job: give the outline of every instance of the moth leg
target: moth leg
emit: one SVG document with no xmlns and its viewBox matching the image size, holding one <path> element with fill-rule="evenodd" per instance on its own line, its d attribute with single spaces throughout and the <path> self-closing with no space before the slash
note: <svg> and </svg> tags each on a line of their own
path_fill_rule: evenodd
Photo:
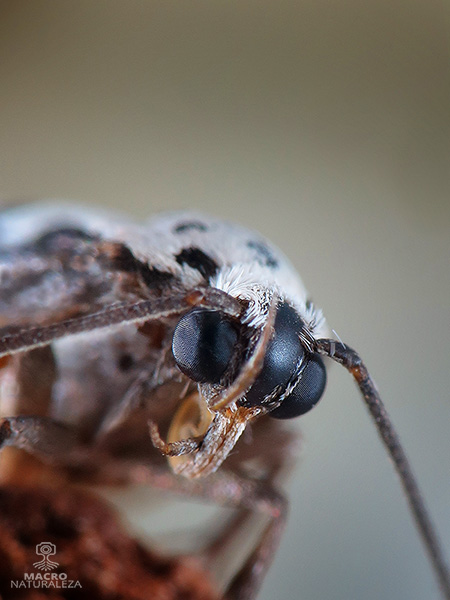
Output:
<svg viewBox="0 0 450 600">
<path fill-rule="evenodd" d="M 273 496 L 273 505 L 266 523 L 256 539 L 244 563 L 230 581 L 225 594 L 226 600 L 243 600 L 256 597 L 258 591 L 279 545 L 286 522 L 288 507 L 285 497 L 277 491 L 280 482 L 291 469 L 298 451 L 298 434 L 277 427 L 278 423 L 271 421 L 264 421 L 251 437 L 250 444 L 239 453 L 247 459 L 259 459 L 266 469 L 265 478 L 260 484 L 269 496 Z M 248 532 L 254 523 L 255 511 L 242 507 L 234 516 L 227 521 L 203 551 L 208 564 L 220 566 L 224 550 L 234 547 L 238 548 L 243 539 L 243 531 Z M 270 451 L 267 446 L 267 439 L 271 439 Z M 233 466 L 233 455 L 229 465 Z"/>
<path fill-rule="evenodd" d="M 269 521 L 259 534 L 250 552 L 244 560 L 243 564 L 233 576 L 227 585 L 224 594 L 225 600 L 250 600 L 256 597 L 264 578 L 277 551 L 286 522 L 288 503 L 280 494 L 270 512 Z M 211 570 L 216 573 L 223 571 L 224 557 L 239 548 L 239 544 L 245 541 L 244 533 L 248 533 L 249 527 L 254 520 L 255 513 L 247 509 L 240 509 L 235 516 L 227 521 L 210 544 L 205 547 L 200 555 Z"/>
<path fill-rule="evenodd" d="M 266 522 L 249 555 L 243 558 L 244 562 L 228 584 L 224 593 L 225 600 L 251 600 L 255 598 L 272 561 L 281 539 L 287 517 L 288 503 L 284 496 L 268 481 L 255 481 L 224 471 L 196 482 L 196 498 L 207 499 L 221 505 L 237 507 L 238 512 L 203 550 L 201 556 L 212 569 L 220 572 L 223 564 L 223 551 L 227 546 L 236 550 L 236 546 L 242 539 L 242 534 L 248 532 L 256 515 L 263 516 Z"/>
<path fill-rule="evenodd" d="M 146 372 L 136 379 L 124 395 L 118 404 L 111 407 L 102 420 L 96 433 L 96 440 L 100 442 L 106 438 L 112 433 L 119 428 L 134 414 L 139 413 L 145 409 L 145 399 L 152 390 L 149 386 L 150 375 Z"/>
<path fill-rule="evenodd" d="M 244 564 L 233 578 L 225 593 L 226 600 L 250 600 L 255 598 L 279 545 L 286 521 L 287 511 L 287 502 L 285 501 L 278 517 L 271 520 L 264 530 L 254 549 Z"/>
<path fill-rule="evenodd" d="M 248 534 L 255 531 L 255 519 L 257 515 L 265 517 L 265 523 L 258 519 L 259 535 L 237 573 L 232 579 L 225 594 L 226 600 L 242 600 L 255 597 L 279 544 L 286 520 L 287 512 L 287 501 L 277 490 L 280 482 L 290 469 L 298 452 L 299 434 L 282 426 L 279 422 L 268 419 L 263 419 L 247 430 L 236 447 L 236 451 L 227 461 L 228 471 L 220 471 L 208 477 L 195 479 L 192 495 L 205 499 L 209 499 L 218 504 L 235 506 L 239 512 L 229 520 L 200 554 L 212 570 L 221 573 L 225 547 L 234 547 L 234 552 L 242 548 L 243 532 Z M 243 475 L 242 466 L 248 467 L 247 476 Z M 271 440 L 269 447 L 266 440 Z M 184 485 L 179 479 L 179 486 Z"/>
<path fill-rule="evenodd" d="M 62 424 L 45 417 L 24 416 L 4 418 L 0 420 L 0 482 L 12 485 L 52 484 L 66 480 L 65 472 L 61 469 L 54 469 L 62 462 L 68 460 L 72 462 L 86 462 L 87 450 L 80 445 L 73 431 Z"/>
<path fill-rule="evenodd" d="M 44 476 L 46 470 L 41 461 L 28 453 L 58 456 L 67 449 L 67 435 L 61 433 L 61 428 L 46 418 L 51 402 L 51 392 L 57 376 L 57 370 L 52 349 L 48 346 L 10 357 L 0 374 L 0 447 L 2 451 L 0 462 L 0 479 L 10 482 L 15 481 L 21 482 Z"/>
<path fill-rule="evenodd" d="M 32 454 L 51 462 L 61 462 L 73 456 L 81 446 L 74 431 L 70 428 L 47 417 L 31 416 L 20 416 L 16 417 L 7 417 L 0 420 L 0 450 L 6 447 L 12 447 L 22 449 Z"/>
<path fill-rule="evenodd" d="M 164 385 L 169 382 L 177 381 L 180 377 L 178 370 L 174 367 L 170 368 L 160 369 L 157 379 L 151 371 L 144 370 L 131 385 L 118 404 L 112 406 L 104 416 L 95 435 L 97 442 L 102 443 L 126 424 L 130 418 L 141 419 L 145 424 L 149 417 L 148 411 L 156 391 Z M 174 394 L 174 406 L 178 400 L 178 394 Z"/>
<path fill-rule="evenodd" d="M 205 548 L 196 553 L 212 569 L 221 569 L 222 563 L 220 549 L 226 545 L 231 545 L 238 539 L 243 527 L 246 527 L 255 516 L 264 517 L 266 521 L 263 531 L 249 555 L 245 556 L 243 565 L 227 584 L 223 597 L 227 600 L 251 600 L 255 598 L 277 549 L 286 520 L 287 512 L 287 502 L 283 495 L 268 481 L 259 481 L 222 470 L 207 477 L 191 480 L 175 475 L 166 468 L 150 464 L 141 464 L 122 461 L 114 463 L 100 465 L 96 479 L 103 483 L 114 482 L 147 484 L 175 495 L 208 502 L 220 506 L 239 509 L 236 515 Z"/>
<path fill-rule="evenodd" d="M 295 463 L 299 453 L 300 436 L 298 432 L 282 427 L 278 421 L 267 419 L 257 423 L 253 429 L 247 429 L 240 442 L 239 451 L 228 459 L 228 468 L 239 472 L 240 462 L 255 461 L 264 467 L 264 478 L 260 484 L 269 496 L 273 496 L 273 509 L 258 536 L 244 563 L 229 583 L 225 596 L 229 600 L 242 600 L 255 597 L 276 552 L 286 523 L 288 504 L 283 495 L 277 491 Z M 255 511 L 243 507 L 217 532 L 211 542 L 204 549 L 203 553 L 209 563 L 220 565 L 224 549 L 239 546 L 245 538 L 241 532 L 248 532 L 254 523 Z M 269 438 L 271 442 L 269 447 L 267 443 Z"/>
</svg>

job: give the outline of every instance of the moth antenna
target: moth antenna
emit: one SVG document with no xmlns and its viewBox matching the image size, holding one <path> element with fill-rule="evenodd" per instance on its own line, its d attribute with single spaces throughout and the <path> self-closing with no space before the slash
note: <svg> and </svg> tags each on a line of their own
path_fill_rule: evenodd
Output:
<svg viewBox="0 0 450 600">
<path fill-rule="evenodd" d="M 444 597 L 450 600 L 450 575 L 436 530 L 432 523 L 431 519 L 410 464 L 387 412 L 374 382 L 362 360 L 353 349 L 339 342 L 329 339 L 318 339 L 316 343 L 316 351 L 343 365 L 353 376 L 356 381 L 383 442 L 394 464 L 409 504 L 410 510 L 431 562 L 434 571 L 439 581 Z"/>
<path fill-rule="evenodd" d="M 0 328 L 0 358 L 6 356 L 51 344 L 55 340 L 68 336 L 127 323 L 141 324 L 147 321 L 171 317 L 182 313 L 197 305 L 207 308 L 220 309 L 235 318 L 239 316 L 242 308 L 238 301 L 222 291 L 212 288 L 203 290 L 195 290 L 189 294 L 182 291 L 167 297 L 163 297 L 133 302 L 112 304 L 104 307 L 96 312 L 75 317 L 50 324 L 36 327 L 29 326 L 21 328 L 17 331 L 2 333 L 4 329 Z"/>
<path fill-rule="evenodd" d="M 220 393 L 212 399 L 210 407 L 214 412 L 224 408 L 242 396 L 243 392 L 251 386 L 261 370 L 264 360 L 267 346 L 273 333 L 273 327 L 275 320 L 278 295 L 274 292 L 270 305 L 266 320 L 260 338 L 257 343 L 252 355 L 245 365 L 240 374 L 228 389 Z"/>
</svg>

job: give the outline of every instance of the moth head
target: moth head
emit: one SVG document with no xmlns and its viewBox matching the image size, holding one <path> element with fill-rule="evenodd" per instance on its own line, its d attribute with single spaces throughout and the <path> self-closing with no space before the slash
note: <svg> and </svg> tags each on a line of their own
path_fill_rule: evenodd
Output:
<svg viewBox="0 0 450 600">
<path fill-rule="evenodd" d="M 321 398 L 326 384 L 326 370 L 321 357 L 307 348 L 302 336 L 305 326 L 297 311 L 286 302 L 281 302 L 276 305 L 272 335 L 265 340 L 262 363 L 247 387 L 241 390 L 240 406 L 253 407 L 259 406 L 269 411 L 270 416 L 280 419 L 292 418 L 308 412 Z M 174 331 L 172 345 L 173 356 L 180 370 L 194 381 L 205 384 L 216 384 L 222 381 L 225 374 L 229 374 L 237 360 L 236 353 L 242 354 L 246 344 L 240 338 L 243 334 L 235 322 L 222 311 L 200 308 L 196 308 L 181 317 Z"/>
<path fill-rule="evenodd" d="M 325 388 L 326 374 L 322 359 L 311 350 L 314 346 L 307 334 L 311 335 L 296 310 L 286 302 L 279 302 L 273 297 L 262 327 L 258 330 L 223 310 L 198 306 L 181 316 L 173 332 L 172 351 L 176 363 L 181 371 L 192 380 L 199 383 L 199 389 L 183 399 L 174 415 L 168 433 L 168 444 L 162 440 L 154 423 L 149 427 L 153 443 L 163 454 L 168 455 L 173 471 L 192 479 L 215 471 L 225 459 L 238 440 L 248 423 L 264 414 L 280 419 L 287 419 L 306 413 L 318 402 Z"/>
</svg>

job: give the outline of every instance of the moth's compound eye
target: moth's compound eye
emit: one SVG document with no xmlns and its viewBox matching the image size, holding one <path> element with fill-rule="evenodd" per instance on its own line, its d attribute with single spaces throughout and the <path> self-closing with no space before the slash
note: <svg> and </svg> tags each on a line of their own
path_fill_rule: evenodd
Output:
<svg viewBox="0 0 450 600">
<path fill-rule="evenodd" d="M 237 331 L 233 325 L 221 312 L 205 309 L 194 309 L 181 318 L 174 331 L 172 343 L 172 351 L 176 362 L 181 371 L 194 381 L 205 383 L 217 383 L 225 372 L 231 360 L 238 337 Z"/>
<path fill-rule="evenodd" d="M 301 342 L 300 335 L 303 325 L 302 321 L 295 309 L 286 303 L 281 303 L 277 310 L 274 326 L 274 335 L 267 348 L 263 366 L 259 375 L 252 386 L 245 395 L 245 404 L 255 406 L 264 405 L 264 400 L 271 395 L 273 400 L 282 397 L 281 405 L 268 414 L 279 419 L 291 418 L 306 413 L 317 403 L 321 396 L 325 387 L 326 377 L 325 367 L 320 356 L 307 353 Z M 296 370 L 306 361 L 306 365 L 302 368 L 301 378 L 290 394 L 283 398 L 287 386 L 295 379 Z"/>
<path fill-rule="evenodd" d="M 324 391 L 326 384 L 326 369 L 322 359 L 318 354 L 314 354 L 309 359 L 301 374 L 301 378 L 293 390 L 288 396 L 284 397 L 280 405 L 269 413 L 272 417 L 279 419 L 288 419 L 302 415 L 312 409 L 320 399 Z"/>
<path fill-rule="evenodd" d="M 246 402 L 251 405 L 260 405 L 265 396 L 270 395 L 278 387 L 284 388 L 295 372 L 297 366 L 305 352 L 301 343 L 299 335 L 302 328 L 302 322 L 296 310 L 286 303 L 281 303 L 277 310 L 274 326 L 274 335 L 267 347 L 264 362 L 260 374 L 246 394 Z"/>
</svg>

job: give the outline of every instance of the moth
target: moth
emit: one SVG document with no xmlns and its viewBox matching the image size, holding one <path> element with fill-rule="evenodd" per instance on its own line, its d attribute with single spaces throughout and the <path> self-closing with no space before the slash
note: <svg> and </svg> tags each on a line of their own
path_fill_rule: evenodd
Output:
<svg viewBox="0 0 450 600">
<path fill-rule="evenodd" d="M 0 447 L 17 447 L 86 481 L 145 483 L 180 494 L 236 508 L 236 513 L 204 551 L 210 558 L 237 536 L 244 523 L 255 513 L 264 518 L 264 528 L 247 558 L 222 592 L 226 599 L 254 599 L 277 548 L 286 518 L 287 503 L 280 489 L 280 479 L 294 459 L 294 440 L 284 423 L 311 410 L 325 392 L 327 360 L 335 360 L 353 375 L 398 473 L 414 519 L 446 598 L 450 598 L 450 579 L 438 540 L 409 464 L 370 375 L 356 351 L 329 336 L 322 312 L 313 305 L 296 271 L 281 251 L 260 235 L 246 228 L 193 212 L 165 213 L 144 223 L 133 223 L 123 216 L 70 206 L 38 205 L 4 210 L 0 215 Z"/>
</svg>

